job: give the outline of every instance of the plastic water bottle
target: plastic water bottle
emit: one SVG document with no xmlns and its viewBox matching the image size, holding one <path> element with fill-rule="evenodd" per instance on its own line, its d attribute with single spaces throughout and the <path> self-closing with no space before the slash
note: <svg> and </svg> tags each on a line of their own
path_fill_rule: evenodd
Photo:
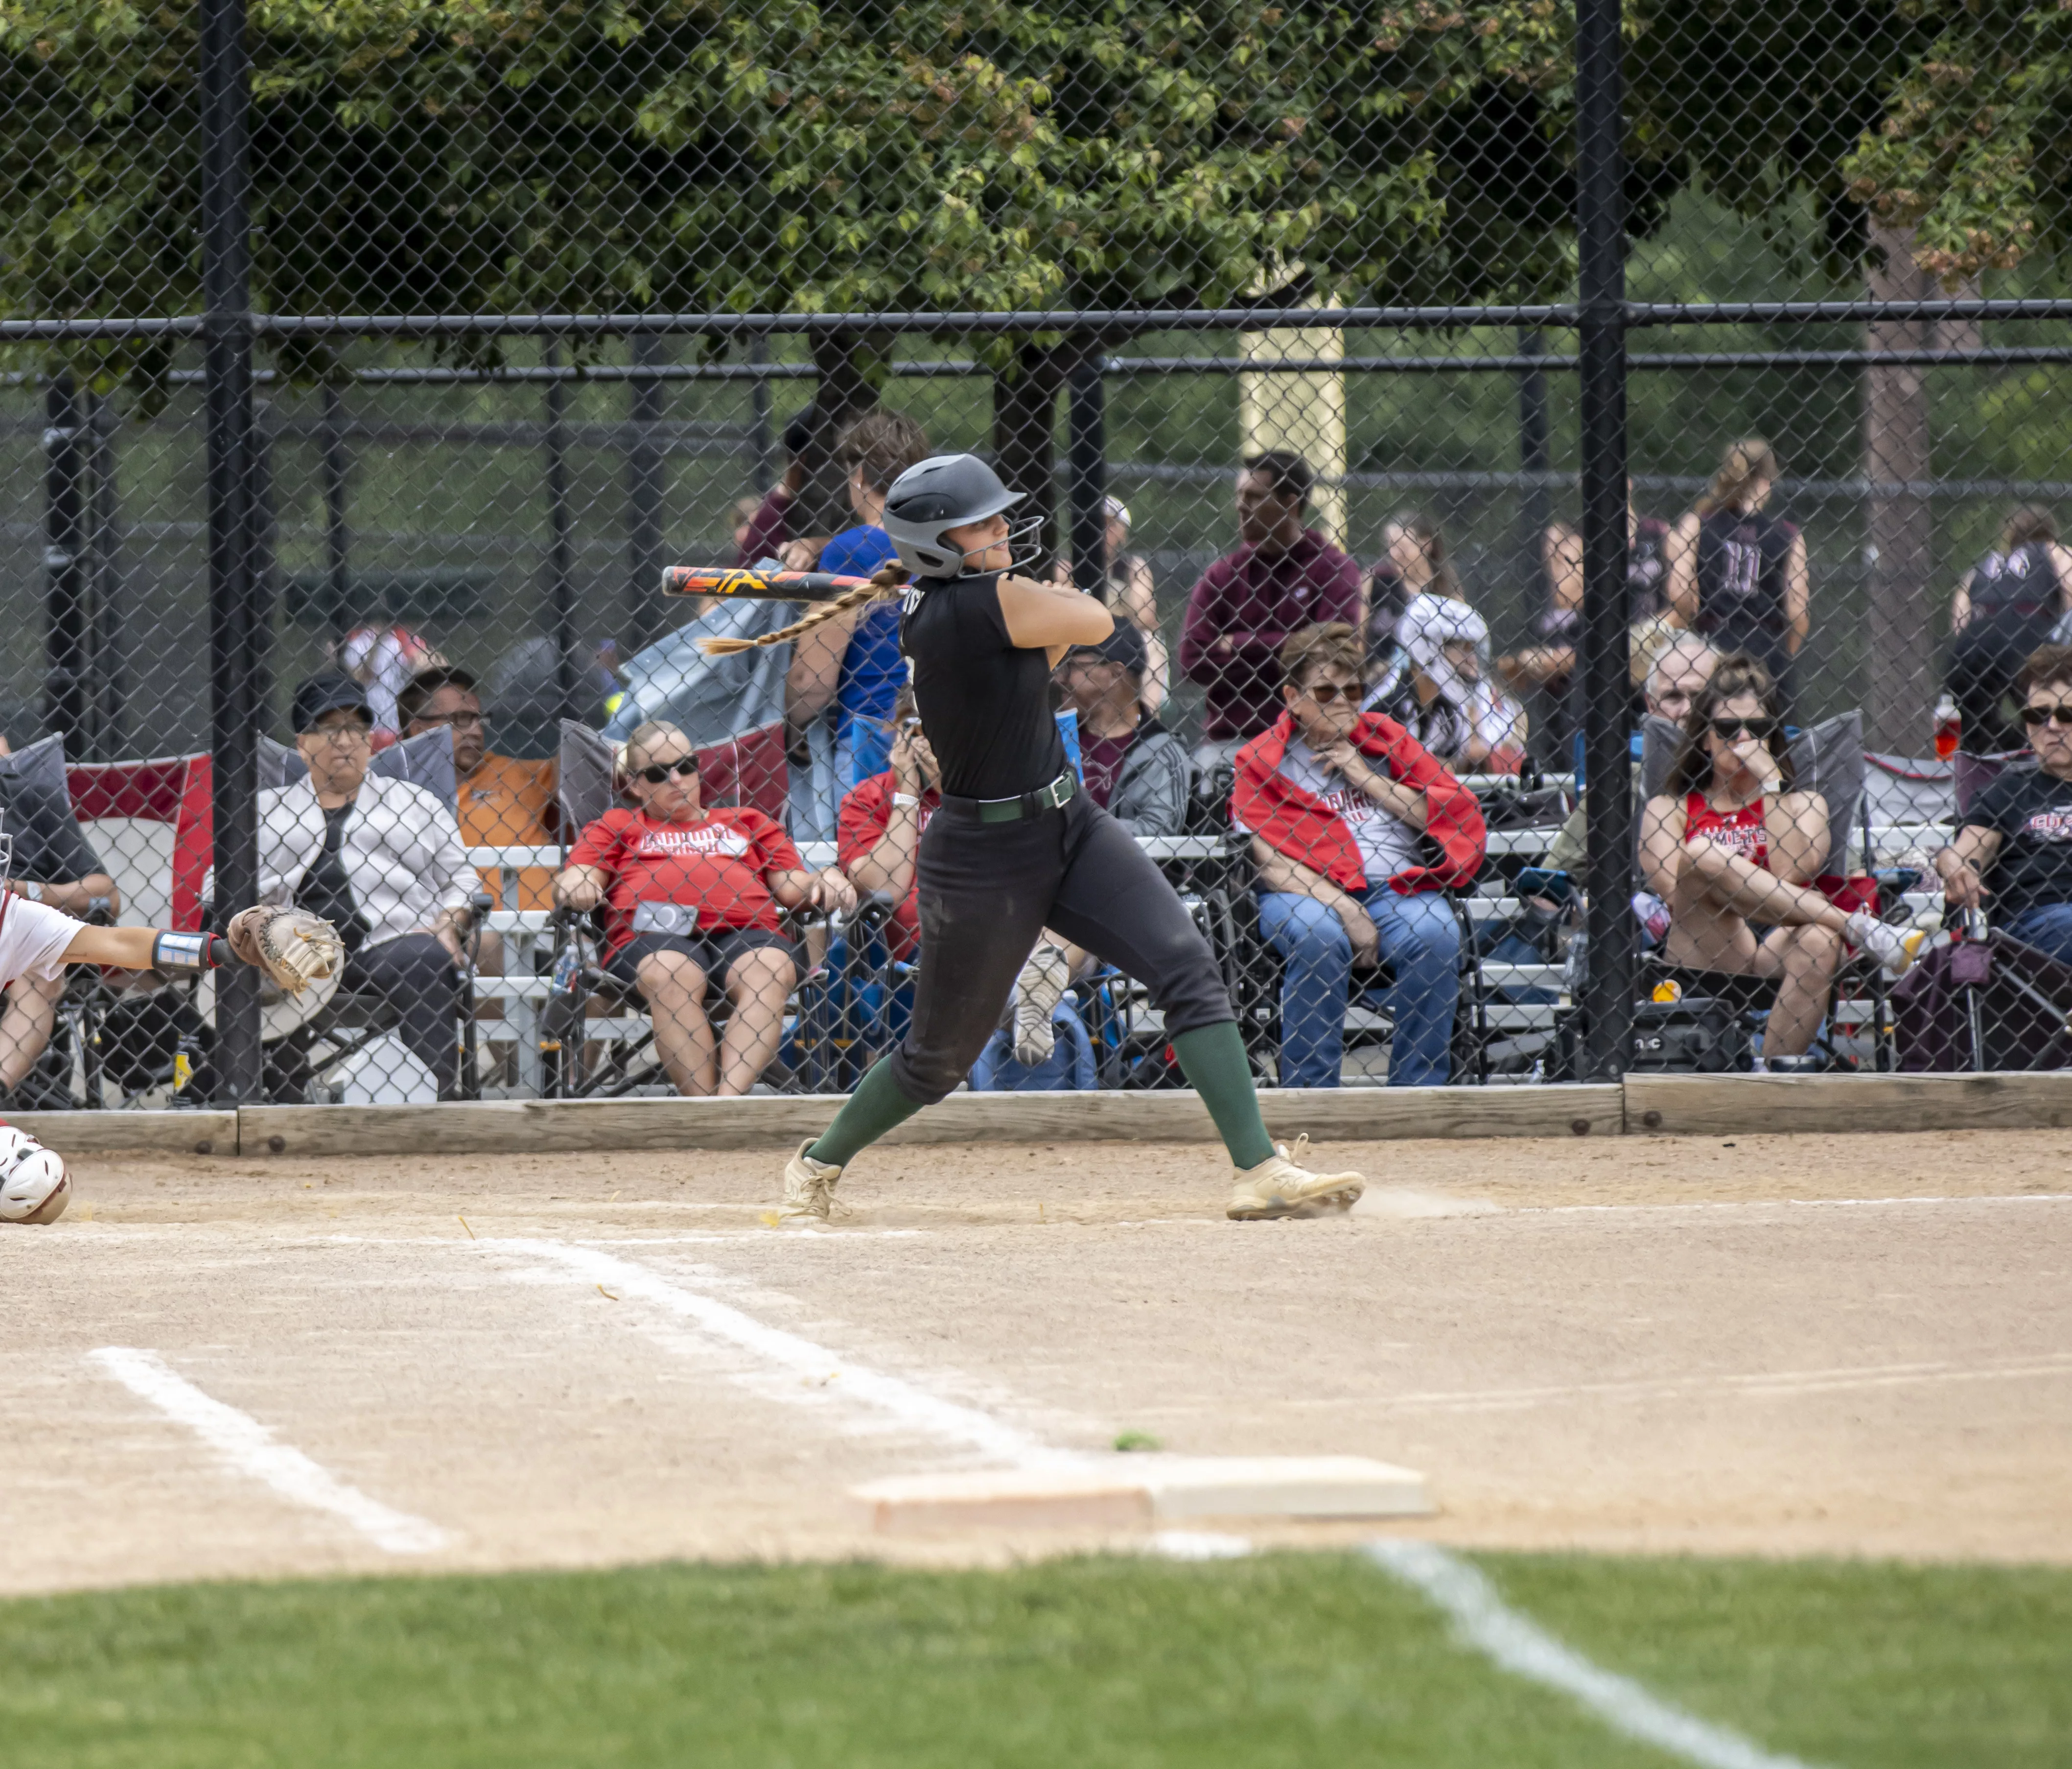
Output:
<svg viewBox="0 0 2072 1769">
<path fill-rule="evenodd" d="M 572 941 L 557 958 L 552 980 L 553 993 L 567 997 L 574 997 L 577 992 L 581 973 L 581 956 L 579 944 Z"/>
<path fill-rule="evenodd" d="M 1566 956 L 1564 973 L 1564 986 L 1572 1002 L 1580 1000 L 1584 990 L 1588 967 L 1587 960 L 1588 936 L 1586 930 L 1579 929 L 1573 936 Z"/>
<path fill-rule="evenodd" d="M 1636 892 L 1630 901 L 1632 908 L 1650 947 L 1659 945 L 1667 935 L 1671 922 L 1671 913 L 1667 904 L 1658 896 L 1650 892 Z"/>
<path fill-rule="evenodd" d="M 1951 694 L 1946 690 L 1939 697 L 1934 710 L 1933 743 L 1934 754 L 1939 759 L 1948 760 L 1954 757 L 1959 750 L 1961 732 L 1960 714 Z"/>
</svg>

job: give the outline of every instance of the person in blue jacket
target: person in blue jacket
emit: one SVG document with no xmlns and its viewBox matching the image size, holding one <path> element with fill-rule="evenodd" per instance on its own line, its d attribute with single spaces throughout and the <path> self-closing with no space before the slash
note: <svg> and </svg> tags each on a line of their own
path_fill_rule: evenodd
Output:
<svg viewBox="0 0 2072 1769">
<path fill-rule="evenodd" d="M 790 718 L 801 729 L 832 703 L 835 709 L 836 778 L 841 792 L 889 767 L 895 702 L 906 677 L 899 643 L 899 610 L 896 602 L 879 601 L 824 623 L 796 641 L 788 678 Z M 928 442 L 920 426 L 902 413 L 881 408 L 864 414 L 849 425 L 841 438 L 841 457 L 849 471 L 849 497 L 857 522 L 820 546 L 816 569 L 838 574 L 868 577 L 896 556 L 881 522 L 887 492 L 902 471 L 928 455 Z M 802 568 L 815 562 L 788 556 L 786 563 Z"/>
</svg>

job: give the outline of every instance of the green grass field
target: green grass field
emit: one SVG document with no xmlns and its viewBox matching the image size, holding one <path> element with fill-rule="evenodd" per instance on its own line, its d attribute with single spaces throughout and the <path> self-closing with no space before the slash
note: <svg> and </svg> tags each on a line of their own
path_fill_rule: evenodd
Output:
<svg viewBox="0 0 2072 1769">
<path fill-rule="evenodd" d="M 1673 1760 L 1617 1735 L 1562 1697 L 1508 1676 L 1453 1639 L 1445 1618 L 1359 1556 L 1290 1553 L 1202 1565 L 1112 1557 L 1054 1562 L 1006 1573 L 923 1573 L 866 1566 L 659 1566 L 621 1572 L 150 1588 L 0 1603 L 0 1762 L 14 1769 L 50 1766 L 437 1765 L 963 1766 L 1628 1765 Z M 1831 1767 L 1983 1764 L 2016 1769 L 2072 1763 L 2072 1571 L 2034 1569 L 1915 1569 L 1881 1564 L 1486 1555 L 1478 1561 L 1511 1602 L 1578 1651 L 1770 1750 Z"/>
</svg>

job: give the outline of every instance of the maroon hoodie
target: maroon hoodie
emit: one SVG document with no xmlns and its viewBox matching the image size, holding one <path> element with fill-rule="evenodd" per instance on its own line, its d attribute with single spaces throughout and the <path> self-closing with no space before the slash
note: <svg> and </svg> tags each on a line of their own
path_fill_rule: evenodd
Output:
<svg viewBox="0 0 2072 1769">
<path fill-rule="evenodd" d="M 1266 557 L 1249 544 L 1212 564 L 1191 591 L 1180 648 L 1182 673 L 1206 688 L 1205 738 L 1248 739 L 1270 726 L 1282 710 L 1278 652 L 1290 634 L 1314 623 L 1342 622 L 1358 626 L 1361 574 L 1350 559 L 1314 531 L 1307 530 L 1285 553 Z M 1224 637 L 1233 642 L 1227 655 L 1211 648 Z"/>
</svg>

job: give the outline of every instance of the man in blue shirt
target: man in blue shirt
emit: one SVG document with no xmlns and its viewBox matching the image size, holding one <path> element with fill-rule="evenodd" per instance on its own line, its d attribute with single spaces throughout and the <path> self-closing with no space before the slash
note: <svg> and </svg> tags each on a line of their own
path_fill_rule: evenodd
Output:
<svg viewBox="0 0 2072 1769">
<path fill-rule="evenodd" d="M 836 708 L 836 771 L 841 792 L 886 770 L 889 763 L 894 704 L 906 674 L 898 640 L 900 606 L 896 600 L 883 600 L 825 623 L 796 642 L 787 686 L 791 719 L 802 727 L 832 701 Z M 881 408 L 856 419 L 844 432 L 840 455 L 849 471 L 849 496 L 858 525 L 834 536 L 819 550 L 819 570 L 866 577 L 896 556 L 880 521 L 886 493 L 901 472 L 929 454 L 928 441 L 919 425 L 903 413 Z"/>
</svg>

